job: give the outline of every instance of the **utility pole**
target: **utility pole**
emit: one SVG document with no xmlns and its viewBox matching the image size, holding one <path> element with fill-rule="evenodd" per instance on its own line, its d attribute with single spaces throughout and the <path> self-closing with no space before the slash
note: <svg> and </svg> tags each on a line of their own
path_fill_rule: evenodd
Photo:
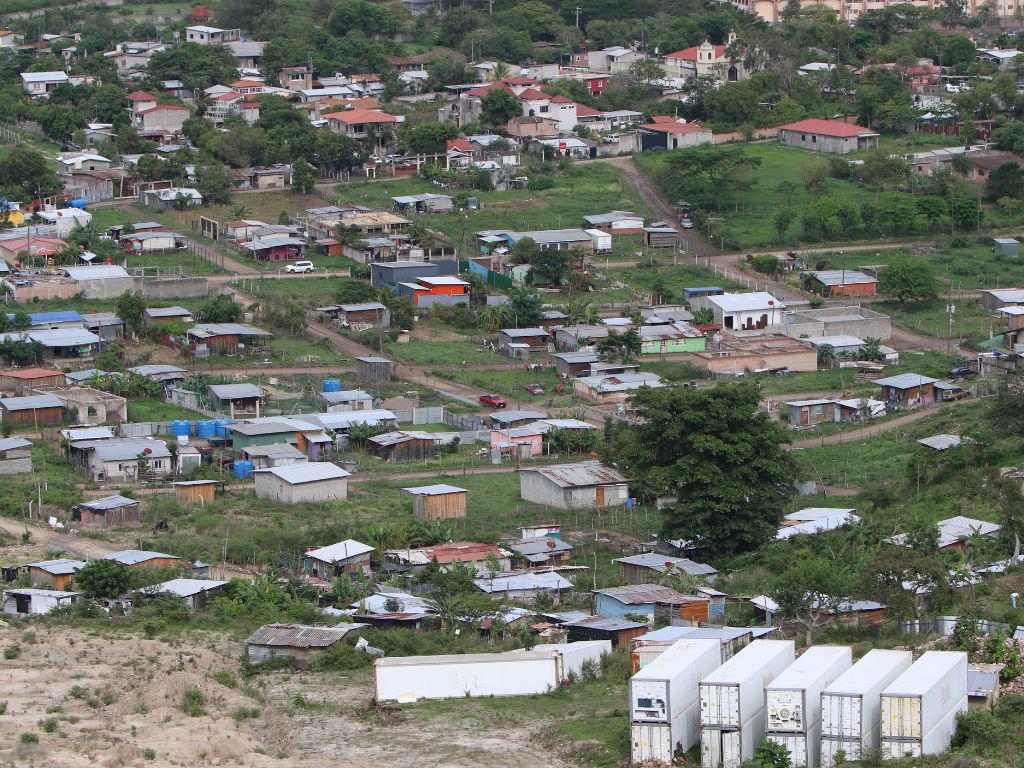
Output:
<svg viewBox="0 0 1024 768">
<path fill-rule="evenodd" d="M 578 30 L 579 26 L 580 26 L 579 21 L 581 11 L 581 7 L 577 5 L 575 8 L 575 15 L 576 21 L 575 25 Z"/>
</svg>

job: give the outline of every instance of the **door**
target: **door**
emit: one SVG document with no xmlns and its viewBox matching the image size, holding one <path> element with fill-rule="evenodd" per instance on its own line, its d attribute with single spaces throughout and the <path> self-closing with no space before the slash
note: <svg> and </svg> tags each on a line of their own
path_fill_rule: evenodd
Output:
<svg viewBox="0 0 1024 768">
<path fill-rule="evenodd" d="M 605 505 L 605 488 L 602 486 L 598 486 L 596 489 L 596 506 L 601 507 Z"/>
</svg>

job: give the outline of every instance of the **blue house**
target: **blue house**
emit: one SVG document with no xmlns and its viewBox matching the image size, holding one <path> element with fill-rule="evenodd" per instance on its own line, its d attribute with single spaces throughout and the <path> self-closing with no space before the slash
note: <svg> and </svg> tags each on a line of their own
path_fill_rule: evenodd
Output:
<svg viewBox="0 0 1024 768">
<path fill-rule="evenodd" d="M 710 600 L 706 597 L 688 596 L 668 587 L 654 584 L 632 585 L 595 590 L 595 615 L 614 617 L 623 617 L 627 615 L 646 615 L 650 620 L 663 616 L 672 620 L 688 621 L 695 625 L 701 621 L 708 621 Z"/>
</svg>

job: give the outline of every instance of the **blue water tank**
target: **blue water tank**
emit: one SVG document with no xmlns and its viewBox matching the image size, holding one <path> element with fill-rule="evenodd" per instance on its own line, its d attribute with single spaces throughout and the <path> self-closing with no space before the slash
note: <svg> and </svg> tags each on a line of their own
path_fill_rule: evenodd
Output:
<svg viewBox="0 0 1024 768">
<path fill-rule="evenodd" d="M 254 465 L 251 460 L 236 460 L 233 465 L 235 478 L 247 478 L 251 476 L 253 472 Z"/>
<path fill-rule="evenodd" d="M 331 392 L 341 392 L 341 381 L 336 379 L 325 379 L 323 382 L 323 387 L 322 391 L 326 393 Z"/>
<path fill-rule="evenodd" d="M 189 436 L 191 431 L 190 426 L 190 422 L 187 420 L 174 420 L 172 423 L 172 434 L 175 436 Z"/>
<path fill-rule="evenodd" d="M 231 421 L 230 419 L 217 419 L 215 422 L 215 435 L 218 437 L 225 437 L 228 433 L 227 428 Z"/>
<path fill-rule="evenodd" d="M 74 198 L 69 201 L 69 206 L 75 208 L 81 209 L 85 209 L 87 205 L 87 200 L 83 198 Z"/>
<path fill-rule="evenodd" d="M 197 437 L 202 438 L 213 438 L 216 434 L 216 420 L 205 420 L 198 423 L 197 432 Z"/>
</svg>

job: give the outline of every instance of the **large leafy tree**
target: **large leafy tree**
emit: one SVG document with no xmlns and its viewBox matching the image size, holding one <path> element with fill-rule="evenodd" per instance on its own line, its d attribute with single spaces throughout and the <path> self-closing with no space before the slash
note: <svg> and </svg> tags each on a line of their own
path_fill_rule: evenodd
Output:
<svg viewBox="0 0 1024 768">
<path fill-rule="evenodd" d="M 118 596 L 127 590 L 130 584 L 130 575 L 126 567 L 114 561 L 101 559 L 91 562 L 78 571 L 75 577 L 78 587 L 88 595 L 95 598 L 110 598 Z"/>
<path fill-rule="evenodd" d="M 637 422 L 614 430 L 604 456 L 618 465 L 631 479 L 632 487 L 645 497 L 671 496 L 676 502 L 664 511 L 662 533 L 665 537 L 689 539 L 713 554 L 730 554 L 752 549 L 772 538 L 781 519 L 784 505 L 795 495 L 795 464 L 782 446 L 788 439 L 784 431 L 764 413 L 759 413 L 760 387 L 743 383 L 696 389 L 682 388 L 640 389 L 630 401 L 638 416 Z"/>
<path fill-rule="evenodd" d="M 925 259 L 909 256 L 899 256 L 892 259 L 889 264 L 879 270 L 880 287 L 883 293 L 894 297 L 901 306 L 908 301 L 926 301 L 936 298 L 939 293 L 939 284 L 932 267 Z"/>
<path fill-rule="evenodd" d="M 133 334 L 140 334 L 143 329 L 146 306 L 145 300 L 140 293 L 133 291 L 125 291 L 118 299 L 115 306 L 116 315 L 124 322 L 126 328 Z"/>
<path fill-rule="evenodd" d="M 218 83 L 229 83 L 235 81 L 237 74 L 237 62 L 228 47 L 217 45 L 201 45 L 194 43 L 183 43 L 153 54 L 148 64 L 147 73 L 154 82 L 171 79 L 180 79 L 187 88 L 201 90 Z"/>
<path fill-rule="evenodd" d="M 485 125 L 496 126 L 501 125 L 522 113 L 522 105 L 519 99 L 509 90 L 502 88 L 495 88 L 488 92 L 481 101 L 481 118 Z"/>
<path fill-rule="evenodd" d="M 0 194 L 14 201 L 28 201 L 40 194 L 44 196 L 54 194 L 61 189 L 61 184 L 57 178 L 50 162 L 40 153 L 25 147 L 17 147 L 0 155 Z"/>
<path fill-rule="evenodd" d="M 828 623 L 841 611 L 842 605 L 856 586 L 856 578 L 849 564 L 836 559 L 804 551 L 791 560 L 789 566 L 773 578 L 768 594 L 778 603 L 780 614 L 802 628 L 805 633 L 805 641 L 808 646 L 813 642 L 814 633 Z"/>
<path fill-rule="evenodd" d="M 986 183 L 985 194 L 991 200 L 997 200 L 1004 197 L 1019 198 L 1024 197 L 1024 169 L 1015 162 L 1006 162 L 995 169 L 990 173 Z"/>
</svg>

